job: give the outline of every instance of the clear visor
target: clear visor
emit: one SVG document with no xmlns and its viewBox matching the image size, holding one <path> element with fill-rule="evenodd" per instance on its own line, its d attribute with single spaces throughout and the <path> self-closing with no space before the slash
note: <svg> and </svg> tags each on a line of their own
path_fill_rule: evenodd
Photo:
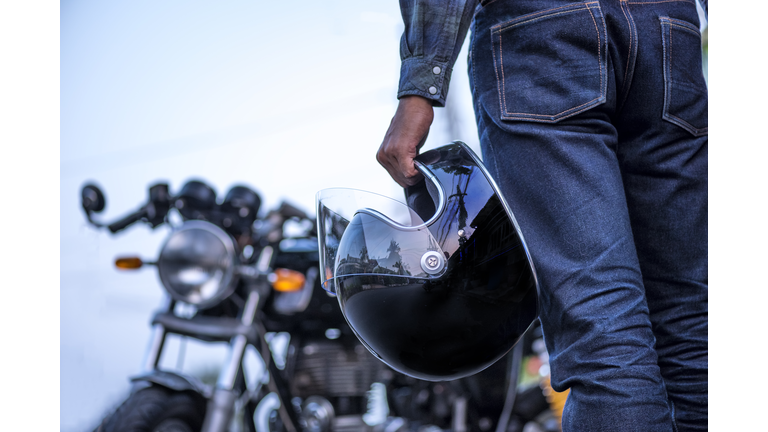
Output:
<svg viewBox="0 0 768 432">
<path fill-rule="evenodd" d="M 446 256 L 433 237 L 422 217 L 404 203 L 378 194 L 346 188 L 333 188 L 320 191 L 316 196 L 318 232 L 320 255 L 320 267 L 323 271 L 322 286 L 327 292 L 336 293 L 336 278 L 348 276 L 377 274 L 413 278 L 429 278 L 441 275 L 445 269 Z"/>
</svg>

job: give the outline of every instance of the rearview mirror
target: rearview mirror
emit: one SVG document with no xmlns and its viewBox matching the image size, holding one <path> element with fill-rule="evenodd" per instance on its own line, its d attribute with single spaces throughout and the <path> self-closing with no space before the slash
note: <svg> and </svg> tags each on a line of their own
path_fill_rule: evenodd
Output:
<svg viewBox="0 0 768 432">
<path fill-rule="evenodd" d="M 101 212 L 105 207 L 105 199 L 101 190 L 96 186 L 92 184 L 87 184 L 82 188 L 81 195 L 81 204 L 86 214 L 93 212 Z"/>
</svg>

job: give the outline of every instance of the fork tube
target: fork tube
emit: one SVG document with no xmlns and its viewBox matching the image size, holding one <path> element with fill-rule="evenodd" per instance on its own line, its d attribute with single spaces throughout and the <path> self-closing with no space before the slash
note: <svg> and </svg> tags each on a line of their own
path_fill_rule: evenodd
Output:
<svg viewBox="0 0 768 432">
<path fill-rule="evenodd" d="M 233 389 L 235 382 L 244 354 L 247 343 L 247 338 L 243 335 L 236 335 L 230 343 L 229 357 L 225 363 L 225 367 L 220 374 L 217 384 L 217 388 L 221 388 L 229 390 Z M 255 291 L 251 291 L 246 302 L 241 320 L 244 325 L 250 326 L 253 322 L 260 295 Z"/>
<path fill-rule="evenodd" d="M 214 394 L 209 402 L 206 416 L 202 432 L 223 432 L 227 430 L 232 417 L 234 406 L 238 396 L 234 388 L 237 375 L 241 366 L 247 344 L 247 338 L 243 335 L 238 335 L 232 338 L 227 359 L 219 376 Z M 259 294 L 254 290 L 249 293 L 240 321 L 245 325 L 252 325 L 259 301 Z"/>
<path fill-rule="evenodd" d="M 154 324 L 152 331 L 152 337 L 149 349 L 146 356 L 144 364 L 144 370 L 147 372 L 153 371 L 157 368 L 162 350 L 163 349 L 167 333 L 165 327 L 160 324 Z"/>
<path fill-rule="evenodd" d="M 159 362 L 166 338 L 167 332 L 164 326 L 160 324 L 155 324 L 152 328 L 152 335 L 149 347 L 145 356 L 144 365 L 144 372 L 150 372 L 156 369 Z M 168 312 L 173 309 L 174 303 L 170 297 L 166 294 L 160 309 Z"/>
</svg>

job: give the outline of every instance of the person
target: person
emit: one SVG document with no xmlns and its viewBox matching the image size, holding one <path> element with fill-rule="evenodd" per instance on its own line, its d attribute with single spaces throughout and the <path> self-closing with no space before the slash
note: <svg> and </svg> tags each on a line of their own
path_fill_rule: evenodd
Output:
<svg viewBox="0 0 768 432">
<path fill-rule="evenodd" d="M 562 421 L 563 431 L 682 431 L 707 429 L 708 396 L 707 89 L 701 67 L 699 20 L 694 0 L 590 0 L 578 3 L 567 0 L 400 0 L 405 27 L 400 46 L 402 60 L 396 111 L 376 156 L 397 183 L 405 187 L 421 181 L 412 161 L 425 141 L 437 107 L 445 105 L 452 68 L 470 26 L 469 77 L 483 160 L 511 207 L 526 238 L 539 277 L 542 327 L 550 358 L 552 387 L 558 391 L 570 390 Z"/>
</svg>

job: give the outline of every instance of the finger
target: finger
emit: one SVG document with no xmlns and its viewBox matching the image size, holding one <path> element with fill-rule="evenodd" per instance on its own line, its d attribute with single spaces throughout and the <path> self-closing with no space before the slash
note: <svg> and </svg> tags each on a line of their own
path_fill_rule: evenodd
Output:
<svg viewBox="0 0 768 432">
<path fill-rule="evenodd" d="M 402 187 L 407 187 L 409 184 L 406 176 L 403 172 L 403 165 L 399 159 L 395 156 L 387 153 L 383 150 L 380 150 L 377 154 L 377 159 L 381 166 L 382 165 L 392 178 L 396 182 Z"/>
<path fill-rule="evenodd" d="M 414 185 L 421 181 L 423 176 L 416 166 L 414 159 L 409 157 L 410 158 L 404 158 L 398 161 L 401 175 L 402 175 L 403 179 L 401 186 L 405 187 Z"/>
<path fill-rule="evenodd" d="M 382 144 L 377 154 L 377 159 L 381 165 L 385 168 L 393 179 L 399 184 L 404 187 L 418 183 L 422 176 L 415 166 L 414 158 L 418 153 L 417 146 L 408 143 L 410 140 L 388 136 Z"/>
</svg>

